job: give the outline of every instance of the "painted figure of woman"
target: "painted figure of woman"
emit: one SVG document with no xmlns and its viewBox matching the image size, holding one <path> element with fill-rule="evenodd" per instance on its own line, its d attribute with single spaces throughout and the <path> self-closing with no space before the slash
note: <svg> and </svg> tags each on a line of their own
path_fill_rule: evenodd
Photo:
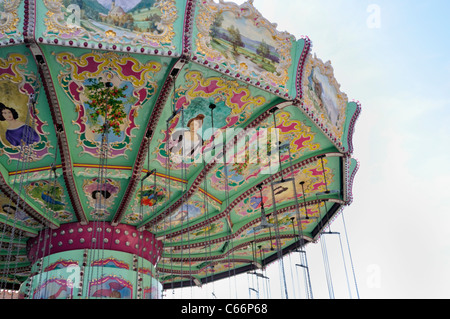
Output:
<svg viewBox="0 0 450 319">
<path fill-rule="evenodd" d="M 181 148 L 181 155 L 183 159 L 192 159 L 196 155 L 203 145 L 203 141 L 202 136 L 197 132 L 203 125 L 203 121 L 205 116 L 202 114 L 198 114 L 197 116 L 189 120 L 187 124 L 188 130 L 186 129 L 176 130 L 172 135 L 171 139 L 169 143 L 169 149 L 175 156 L 178 152 Z"/>
<path fill-rule="evenodd" d="M 22 142 L 26 145 L 36 143 L 40 141 L 40 137 L 33 128 L 27 125 L 23 122 L 17 119 L 19 116 L 17 111 L 14 108 L 5 106 L 4 104 L 0 102 L 0 121 L 6 121 L 8 124 L 5 135 L 7 140 L 11 145 L 16 146 L 21 146 Z"/>
</svg>

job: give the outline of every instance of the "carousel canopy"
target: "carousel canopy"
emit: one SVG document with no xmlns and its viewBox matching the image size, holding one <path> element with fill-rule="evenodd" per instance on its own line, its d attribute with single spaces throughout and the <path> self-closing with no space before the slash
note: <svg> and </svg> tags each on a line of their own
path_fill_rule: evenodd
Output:
<svg viewBox="0 0 450 319">
<path fill-rule="evenodd" d="M 18 285 L 30 275 L 31 263 L 27 242 L 45 229 L 56 231 L 73 222 L 82 226 L 100 220 L 114 226 L 131 226 L 138 230 L 151 232 L 161 244 L 160 258 L 155 262 L 161 283 L 167 287 L 204 283 L 261 267 L 304 244 L 317 240 L 321 231 L 341 209 L 352 202 L 352 181 L 359 164 L 352 157 L 353 128 L 360 111 L 359 103 L 349 100 L 336 80 L 330 62 L 324 62 L 311 53 L 311 40 L 280 31 L 260 14 L 251 1 L 239 5 L 229 2 L 182 0 L 5 0 L 0 3 L 0 219 L 2 251 L 0 265 L 3 281 Z"/>
</svg>

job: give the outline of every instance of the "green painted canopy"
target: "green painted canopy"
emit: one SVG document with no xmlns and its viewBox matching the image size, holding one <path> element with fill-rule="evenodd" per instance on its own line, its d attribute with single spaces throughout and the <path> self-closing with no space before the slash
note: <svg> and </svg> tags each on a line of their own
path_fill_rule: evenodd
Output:
<svg viewBox="0 0 450 319">
<path fill-rule="evenodd" d="M 360 111 L 359 102 L 349 101 L 336 82 L 330 62 L 325 63 L 310 52 L 311 41 L 307 38 L 298 39 L 286 32 L 280 32 L 253 7 L 252 1 L 239 5 L 227 2 L 183 0 L 42 0 L 4 0 L 0 4 L 0 103 L 0 185 L 1 269 L 5 269 L 9 255 L 14 256 L 14 267 L 9 266 L 2 279 L 18 285 L 29 275 L 31 266 L 26 251 L 27 240 L 47 228 L 57 230 L 62 224 L 104 221 L 116 225 L 122 223 L 153 232 L 163 244 L 162 256 L 156 265 L 161 283 L 167 287 L 216 280 L 266 265 L 301 244 L 317 240 L 320 232 L 343 207 L 351 203 L 353 178 L 359 165 L 352 155 L 353 128 Z M 101 126 L 90 117 L 95 110 L 88 88 L 91 83 L 112 83 L 111 95 L 120 88 L 126 96 L 118 99 L 126 114 L 117 133 L 109 132 L 106 158 L 101 156 L 101 135 L 95 131 Z M 107 191 L 103 208 L 95 205 L 99 182 Z M 196 131 L 189 120 L 202 117 Z M 272 227 L 258 227 L 266 221 Z M 29 139 L 23 140 L 24 129 Z M 193 155 L 189 146 L 196 147 Z"/>
</svg>

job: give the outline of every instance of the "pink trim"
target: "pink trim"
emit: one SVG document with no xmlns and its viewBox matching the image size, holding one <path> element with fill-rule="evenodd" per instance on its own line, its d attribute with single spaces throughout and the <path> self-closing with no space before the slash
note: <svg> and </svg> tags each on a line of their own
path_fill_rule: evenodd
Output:
<svg viewBox="0 0 450 319">
<path fill-rule="evenodd" d="M 308 37 L 304 37 L 305 43 L 303 50 L 300 56 L 299 63 L 297 68 L 296 83 L 296 94 L 297 94 L 296 98 L 298 99 L 302 99 L 303 97 L 303 91 L 302 87 L 303 81 L 305 62 L 309 52 L 310 52 L 311 46 L 311 41 Z"/>
<path fill-rule="evenodd" d="M 349 177 L 347 183 L 347 196 L 346 205 L 350 205 L 353 201 L 353 192 L 352 194 L 354 179 L 360 167 L 360 162 L 358 161 L 356 161 L 356 166 L 355 168 Z"/>
<path fill-rule="evenodd" d="M 349 154 L 353 153 L 353 136 L 356 122 L 361 112 L 361 105 L 359 101 L 354 101 L 354 104 L 355 102 L 357 107 L 352 117 L 349 124 L 347 140 L 348 144 L 348 149 L 346 153 Z"/>
<path fill-rule="evenodd" d="M 195 12 L 195 1 L 191 0 L 188 0 L 186 6 L 185 14 L 184 19 L 184 25 L 182 39 L 183 44 L 182 47 L 182 54 L 185 55 L 190 55 L 191 51 L 191 44 L 192 46 L 191 40 L 191 36 L 192 26 L 194 18 Z"/>
</svg>

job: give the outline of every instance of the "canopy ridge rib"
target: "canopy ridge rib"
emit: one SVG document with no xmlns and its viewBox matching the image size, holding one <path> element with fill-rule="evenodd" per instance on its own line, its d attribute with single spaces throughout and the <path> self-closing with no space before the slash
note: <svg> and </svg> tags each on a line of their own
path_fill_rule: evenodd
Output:
<svg viewBox="0 0 450 319">
<path fill-rule="evenodd" d="M 68 192 L 69 198 L 75 213 L 77 219 L 80 224 L 84 225 L 88 224 L 88 220 L 81 203 L 73 174 L 73 164 L 71 158 L 66 132 L 65 132 L 61 110 L 57 97 L 49 67 L 41 50 L 37 45 L 33 43 L 29 47 L 36 61 L 38 72 L 41 78 L 47 98 L 52 119 L 54 124 L 57 137 L 58 146 L 60 150 L 60 154 L 61 162 L 65 184 Z"/>
</svg>

